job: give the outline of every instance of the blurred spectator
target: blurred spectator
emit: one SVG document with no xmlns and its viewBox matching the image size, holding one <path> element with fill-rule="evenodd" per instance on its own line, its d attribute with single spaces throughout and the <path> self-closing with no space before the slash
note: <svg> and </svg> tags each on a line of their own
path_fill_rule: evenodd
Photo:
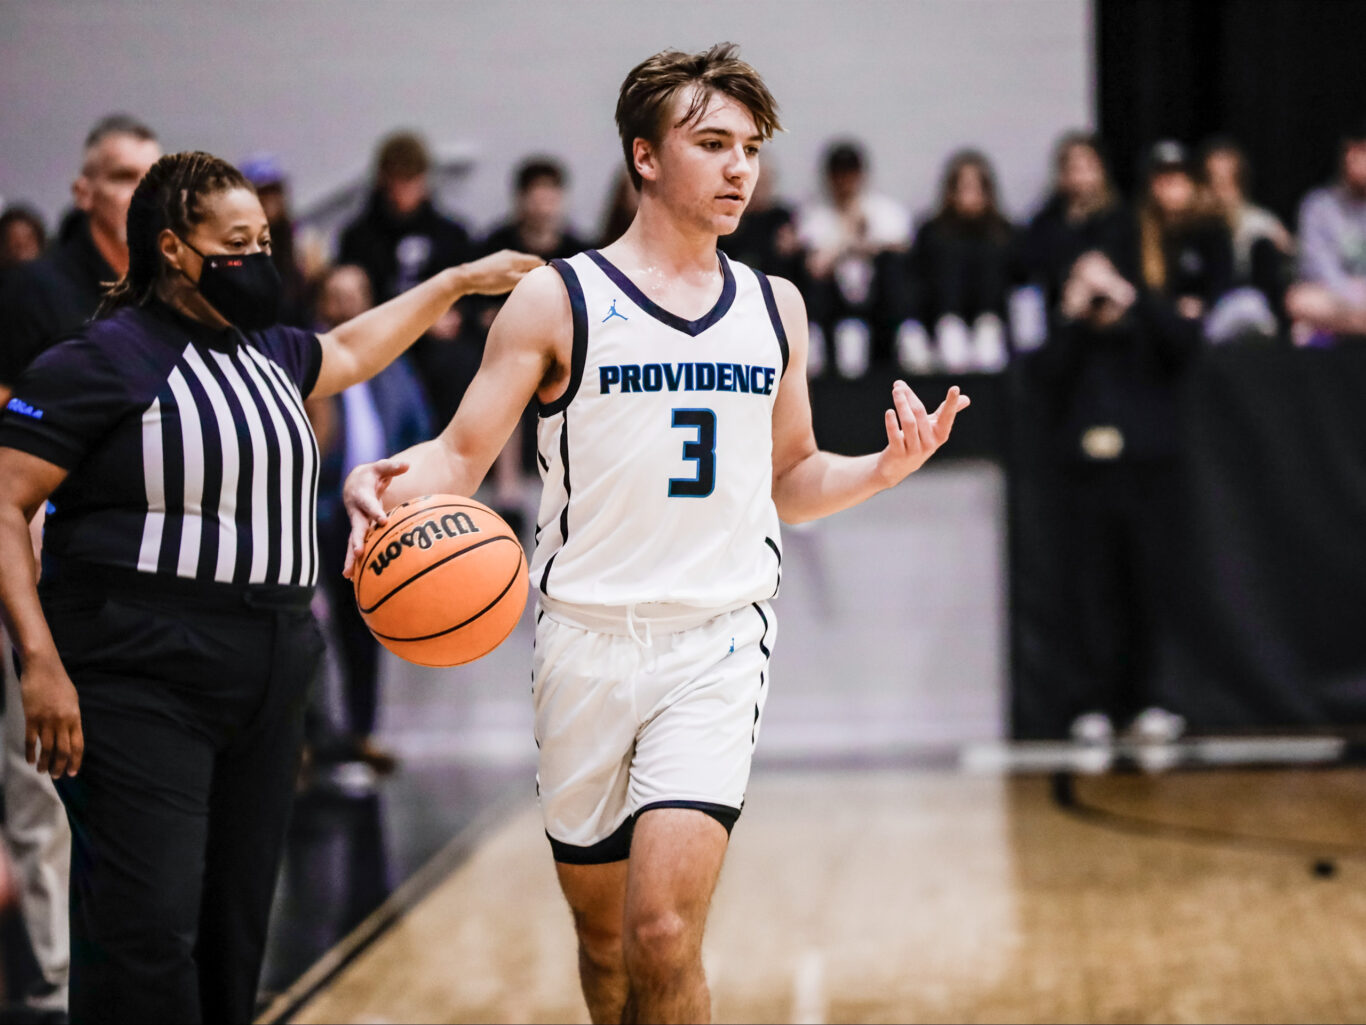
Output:
<svg viewBox="0 0 1366 1025">
<path fill-rule="evenodd" d="M 1000 369 L 1006 361 L 1005 317 L 1015 243 L 1015 228 L 1000 211 L 994 172 L 986 156 L 967 149 L 951 156 L 944 171 L 937 212 L 919 228 L 908 259 L 911 305 L 914 320 L 933 327 L 941 362 L 951 371 Z M 911 333 L 904 324 L 899 337 L 903 367 L 918 370 L 905 345 Z"/>
<path fill-rule="evenodd" d="M 808 254 L 808 311 L 819 335 L 832 341 L 835 366 L 844 377 L 858 377 L 867 367 L 875 339 L 872 333 L 891 327 L 896 319 L 895 298 L 898 294 L 899 261 L 910 243 L 911 217 L 907 209 L 895 200 L 867 189 L 866 160 L 861 146 L 847 140 L 831 145 L 824 160 L 827 198 L 804 206 L 798 213 L 798 235 Z M 810 371 L 819 372 L 822 347 L 817 337 L 812 344 Z"/>
<path fill-rule="evenodd" d="M 1337 334 L 1366 335 L 1366 119 L 1343 134 L 1338 182 L 1310 192 L 1302 202 L 1299 215 L 1299 279 L 1286 295 L 1286 309 L 1294 324 L 1294 338 L 1297 344 L 1305 344 Z"/>
<path fill-rule="evenodd" d="M 1114 722 L 1129 722 L 1138 739 L 1174 739 L 1184 724 L 1164 708 L 1167 702 L 1154 689 L 1157 625 L 1170 600 L 1164 568 L 1170 565 L 1171 496 L 1176 493 L 1178 381 L 1202 339 L 1199 322 L 1176 314 L 1171 304 L 1124 277 L 1107 257 L 1095 250 L 1077 259 L 1067 279 L 1047 343 L 1026 364 L 1052 409 L 1059 479 L 1071 518 L 1055 532 L 1063 547 L 1055 555 L 1069 570 L 1071 584 L 1068 649 L 1079 658 L 1070 677 L 1086 690 L 1071 694 L 1077 739 L 1105 740 L 1114 733 Z"/>
<path fill-rule="evenodd" d="M 608 203 L 602 219 L 597 248 L 602 248 L 619 239 L 633 221 L 639 204 L 639 193 L 626 170 L 620 170 L 615 177 L 609 193 Z"/>
<path fill-rule="evenodd" d="M 161 154 L 156 136 L 146 125 L 126 115 L 112 115 L 99 121 L 86 137 L 82 167 L 71 188 L 77 212 L 64 219 L 58 243 L 46 257 L 23 265 L 6 274 L 5 287 L 0 296 L 0 393 L 6 398 L 22 370 L 37 355 L 64 334 L 80 326 L 94 314 L 105 286 L 125 273 L 128 263 L 126 220 L 133 189 Z"/>
<path fill-rule="evenodd" d="M 1146 162 L 1144 194 L 1138 212 L 1141 276 L 1148 289 L 1172 302 L 1179 314 L 1192 319 L 1203 318 L 1231 286 L 1233 279 L 1232 237 L 1226 223 L 1201 209 L 1193 169 L 1185 146 L 1166 139 L 1152 146 Z"/>
<path fill-rule="evenodd" d="M 719 246 L 728 256 L 768 275 L 783 277 L 801 286 L 804 282 L 804 254 L 797 234 L 795 213 L 792 208 L 775 198 L 776 170 L 766 156 L 748 206 L 735 232 L 719 239 Z"/>
<path fill-rule="evenodd" d="M 546 157 L 532 157 L 522 162 L 514 176 L 514 209 L 511 219 L 492 231 L 483 244 L 483 251 L 489 253 L 509 249 L 535 254 L 547 260 L 570 257 L 590 247 L 567 226 L 565 211 L 566 173 L 559 161 Z M 535 412 L 528 408 L 492 469 L 492 480 L 495 490 L 493 505 L 518 535 L 524 535 L 526 526 L 524 474 L 534 469 Z M 477 297 L 474 302 L 482 335 L 486 335 L 494 317 L 505 301 L 503 297 Z M 477 362 L 471 361 L 461 388 L 462 395 L 477 368 Z"/>
<path fill-rule="evenodd" d="M 487 252 L 509 249 L 541 256 L 547 260 L 568 257 L 589 248 L 587 243 L 573 232 L 566 223 L 565 198 L 567 175 L 561 163 L 548 157 L 534 157 L 524 161 L 518 168 L 515 177 L 514 209 L 512 218 L 490 232 L 482 248 Z"/>
<path fill-rule="evenodd" d="M 40 216 L 29 207 L 18 205 L 10 205 L 0 215 L 0 283 L 4 274 L 19 264 L 30 262 L 41 257 L 46 244 L 46 228 Z"/>
<path fill-rule="evenodd" d="M 1249 197 L 1251 173 L 1246 154 L 1240 146 L 1231 139 L 1218 137 L 1202 146 L 1202 168 L 1205 182 L 1209 190 L 1212 208 L 1226 219 L 1232 233 L 1235 279 L 1250 282 L 1257 278 L 1257 250 L 1267 243 L 1279 254 L 1290 256 L 1294 249 L 1294 239 L 1279 219 L 1270 211 L 1253 203 Z"/>
<path fill-rule="evenodd" d="M 416 133 L 400 132 L 385 138 L 377 150 L 374 188 L 366 210 L 341 233 L 338 262 L 359 265 L 368 275 L 376 303 L 383 303 L 443 269 L 469 260 L 473 250 L 466 228 L 437 210 L 431 198 L 429 175 L 432 163 L 426 144 Z M 409 351 L 439 419 L 445 421 L 453 412 L 459 396 L 451 393 L 450 381 L 457 378 L 453 364 L 461 362 L 453 344 L 462 332 L 464 303 L 450 311 Z"/>
<path fill-rule="evenodd" d="M 1230 230 L 1233 252 L 1232 292 L 1219 301 L 1206 322 L 1207 334 L 1215 339 L 1251 330 L 1264 335 L 1277 334 L 1284 320 L 1283 307 L 1294 243 L 1290 233 L 1273 213 L 1252 203 L 1249 197 L 1251 173 L 1246 154 L 1233 139 L 1217 137 L 1202 145 L 1200 166 L 1207 195 L 1205 207 L 1224 220 Z"/>
<path fill-rule="evenodd" d="M 319 439 L 318 523 L 320 556 L 324 565 L 340 566 L 345 553 L 350 526 L 341 495 L 343 481 L 352 468 L 406 448 L 432 436 L 432 426 L 421 384 L 402 355 L 372 379 L 350 387 L 339 396 L 307 400 L 307 409 Z M 320 578 L 332 627 L 328 639 L 338 645 L 336 661 L 341 669 L 345 710 L 344 732 L 322 729 L 326 717 L 316 708 L 309 718 L 311 758 L 316 767 L 356 762 L 380 773 L 394 768 L 395 758 L 372 741 L 378 706 L 379 645 L 360 617 L 350 581 L 337 572 L 324 572 Z M 368 277 L 360 267 L 341 264 L 327 273 L 319 285 L 316 325 L 325 332 L 363 313 L 373 305 Z"/>
<path fill-rule="evenodd" d="M 1128 279 L 1137 275 L 1137 239 L 1134 222 L 1114 189 L 1099 141 L 1088 133 L 1074 132 L 1064 135 L 1055 146 L 1053 187 L 1047 200 L 1031 220 L 1022 238 L 1022 258 L 1024 275 L 1042 291 L 1042 297 L 1049 310 L 1055 309 L 1074 263 L 1084 252 L 1099 251 Z"/>
<path fill-rule="evenodd" d="M 125 115 L 113 115 L 100 120 L 86 136 L 81 169 L 71 188 L 77 212 L 64 220 L 60 240 L 47 256 L 15 267 L 7 274 L 0 297 L 0 403 L 8 401 L 13 386 L 28 362 L 94 315 L 105 288 L 128 269 L 127 214 L 135 187 L 161 153 L 155 134 L 145 124 Z M 19 680 L 10 655 L 10 641 L 0 633 L 0 652 L 5 686 L 3 759 L 4 835 L 15 857 L 21 889 L 21 907 L 40 974 L 33 990 L 20 995 L 29 1011 L 44 1015 L 66 1012 L 69 964 L 68 890 L 71 840 L 66 814 L 49 778 L 26 764 L 25 729 Z"/>
<path fill-rule="evenodd" d="M 268 222 L 271 242 L 271 257 L 282 280 L 281 307 L 281 322 L 305 328 L 311 322 L 311 312 L 308 307 L 307 279 L 296 253 L 294 219 L 290 211 L 286 177 L 281 163 L 273 153 L 259 152 L 248 157 L 238 166 L 242 173 L 255 188 Z"/>
</svg>

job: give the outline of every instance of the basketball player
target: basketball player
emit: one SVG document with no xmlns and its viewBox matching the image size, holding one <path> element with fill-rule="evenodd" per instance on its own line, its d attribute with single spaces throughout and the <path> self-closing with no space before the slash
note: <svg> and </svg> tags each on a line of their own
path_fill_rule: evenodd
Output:
<svg viewBox="0 0 1366 1025">
<path fill-rule="evenodd" d="M 700 956 L 703 927 L 732 827 L 741 809 L 766 689 L 781 561 L 778 520 L 807 521 L 859 503 L 917 470 L 945 441 L 966 398 L 954 387 L 934 415 L 899 381 L 885 416 L 887 448 L 853 459 L 817 451 L 806 389 L 807 319 L 799 292 L 718 254 L 717 237 L 734 231 L 758 179 L 760 146 L 779 128 L 774 101 L 758 74 L 727 43 L 700 54 L 661 52 L 633 69 L 622 86 L 616 113 L 628 169 L 641 193 L 638 215 L 621 240 L 528 274 L 493 324 L 483 364 L 458 412 L 440 437 L 352 472 L 345 491 L 353 526 L 349 574 L 367 529 L 401 501 L 428 493 L 474 494 L 529 399 L 539 399 L 539 457 L 544 483 L 531 576 L 539 591 L 534 677 L 540 794 L 548 837 L 578 934 L 580 977 L 593 1021 L 707 1021 L 711 1007 Z"/>
</svg>

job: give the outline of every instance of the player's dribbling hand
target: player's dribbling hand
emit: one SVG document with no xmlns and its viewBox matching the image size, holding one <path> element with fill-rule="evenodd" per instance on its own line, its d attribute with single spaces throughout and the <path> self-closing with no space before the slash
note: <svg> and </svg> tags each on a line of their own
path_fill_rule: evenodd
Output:
<svg viewBox="0 0 1366 1025">
<path fill-rule="evenodd" d="M 351 578 L 357 561 L 363 553 L 365 537 L 373 525 L 384 523 L 387 519 L 382 497 L 394 477 L 407 471 L 409 464 L 403 460 L 382 459 L 372 463 L 361 464 L 351 471 L 344 484 L 343 497 L 351 529 L 342 575 Z"/>
<path fill-rule="evenodd" d="M 970 399 L 953 385 L 936 412 L 931 415 L 906 382 L 898 380 L 892 387 L 893 408 L 884 412 L 888 443 L 878 459 L 878 471 L 888 486 L 894 485 L 922 466 L 948 439 L 957 413 L 970 405 Z"/>
</svg>

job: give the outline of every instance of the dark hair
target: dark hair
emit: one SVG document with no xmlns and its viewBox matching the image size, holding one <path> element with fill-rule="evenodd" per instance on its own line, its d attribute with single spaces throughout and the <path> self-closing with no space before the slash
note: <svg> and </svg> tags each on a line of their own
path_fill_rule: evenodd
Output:
<svg viewBox="0 0 1366 1025">
<path fill-rule="evenodd" d="M 41 216 L 34 209 L 18 203 L 5 208 L 0 215 L 0 239 L 3 239 L 11 224 L 18 223 L 27 223 L 36 235 L 40 249 L 45 248 L 47 236 L 46 226 Z M 0 262 L 4 257 L 0 252 Z"/>
<path fill-rule="evenodd" d="M 143 306 L 153 298 L 164 265 L 158 245 L 161 231 L 168 229 L 183 237 L 205 218 L 204 201 L 207 197 L 232 189 L 254 190 L 246 178 L 231 164 L 208 153 L 194 151 L 165 155 L 153 165 L 137 186 L 131 199 L 127 219 L 129 261 L 128 272 L 105 294 L 96 316 L 105 316 L 125 306 Z"/>
<path fill-rule="evenodd" d="M 566 182 L 566 173 L 562 165 L 555 159 L 548 157 L 532 157 L 523 161 L 519 166 L 515 176 L 515 186 L 518 194 L 524 193 L 533 186 L 545 181 L 563 189 Z"/>
<path fill-rule="evenodd" d="M 1004 220 L 999 208 L 997 185 L 993 167 L 985 154 L 977 150 L 965 149 L 953 153 L 946 163 L 941 182 L 939 205 L 939 213 L 956 216 L 952 203 L 953 194 L 957 189 L 959 179 L 963 171 L 970 168 L 975 169 L 981 177 L 986 198 L 986 207 L 984 218 L 993 221 Z"/>
<path fill-rule="evenodd" d="M 405 181 L 427 172 L 433 163 L 425 142 L 418 134 L 408 131 L 400 131 L 387 136 L 381 143 L 377 151 L 376 168 L 378 177 L 383 180 Z"/>
<path fill-rule="evenodd" d="M 127 114 L 117 113 L 106 116 L 98 121 L 90 130 L 85 140 L 84 149 L 89 150 L 107 138 L 116 135 L 127 135 L 143 141 L 158 141 L 155 132 L 143 122 Z"/>
<path fill-rule="evenodd" d="M 1216 154 L 1228 154 L 1235 159 L 1235 179 L 1241 192 L 1246 196 L 1251 190 L 1251 169 L 1245 150 L 1232 136 L 1220 135 L 1211 137 L 1202 144 L 1198 153 L 1197 176 L 1202 182 L 1208 183 L 1207 162 L 1210 157 Z"/>
<path fill-rule="evenodd" d="M 1089 150 L 1096 158 L 1100 166 L 1104 182 L 1101 209 L 1109 208 L 1117 203 L 1118 199 L 1111 175 L 1109 157 L 1105 146 L 1099 135 L 1083 130 L 1073 130 L 1065 133 L 1056 141 L 1053 153 L 1053 181 L 1051 192 L 1056 202 L 1060 197 L 1060 179 L 1069 154 L 1075 149 L 1079 148 Z"/>
<path fill-rule="evenodd" d="M 1053 163 L 1055 174 L 1061 173 L 1068 155 L 1074 148 L 1084 148 L 1089 150 L 1099 159 L 1108 181 L 1109 175 L 1109 157 L 1104 144 L 1097 134 L 1083 130 L 1071 130 L 1059 137 L 1054 146 Z"/>
<path fill-rule="evenodd" d="M 840 140 L 829 145 L 824 160 L 824 165 L 827 176 L 839 173 L 860 172 L 866 168 L 866 160 L 862 147 L 852 140 Z"/>
<path fill-rule="evenodd" d="M 1343 148 L 1366 141 L 1366 117 L 1358 117 L 1343 125 L 1340 135 L 1340 141 Z"/>
<path fill-rule="evenodd" d="M 759 135 L 765 140 L 781 129 L 776 102 L 756 70 L 738 58 L 738 47 L 731 43 L 718 43 L 705 52 L 689 54 L 674 50 L 662 51 L 642 62 L 629 72 L 621 87 L 615 114 L 628 172 L 635 187 L 640 190 L 642 181 L 634 165 L 634 140 L 641 137 L 657 147 L 670 126 L 664 123 L 673 97 L 685 86 L 696 83 L 699 87 L 688 108 L 673 127 L 685 125 L 702 115 L 712 94 L 719 92 L 732 98 L 747 108 L 754 119 Z"/>
</svg>

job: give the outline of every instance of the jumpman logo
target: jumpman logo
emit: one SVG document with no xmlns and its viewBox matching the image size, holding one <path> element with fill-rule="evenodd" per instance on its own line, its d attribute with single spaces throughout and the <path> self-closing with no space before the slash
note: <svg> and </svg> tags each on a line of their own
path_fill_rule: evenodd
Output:
<svg viewBox="0 0 1366 1025">
<path fill-rule="evenodd" d="M 600 323 L 605 323 L 614 317 L 621 319 L 624 321 L 630 320 L 628 318 L 618 312 L 616 308 L 616 299 L 612 300 L 611 308 L 608 314 Z"/>
</svg>

